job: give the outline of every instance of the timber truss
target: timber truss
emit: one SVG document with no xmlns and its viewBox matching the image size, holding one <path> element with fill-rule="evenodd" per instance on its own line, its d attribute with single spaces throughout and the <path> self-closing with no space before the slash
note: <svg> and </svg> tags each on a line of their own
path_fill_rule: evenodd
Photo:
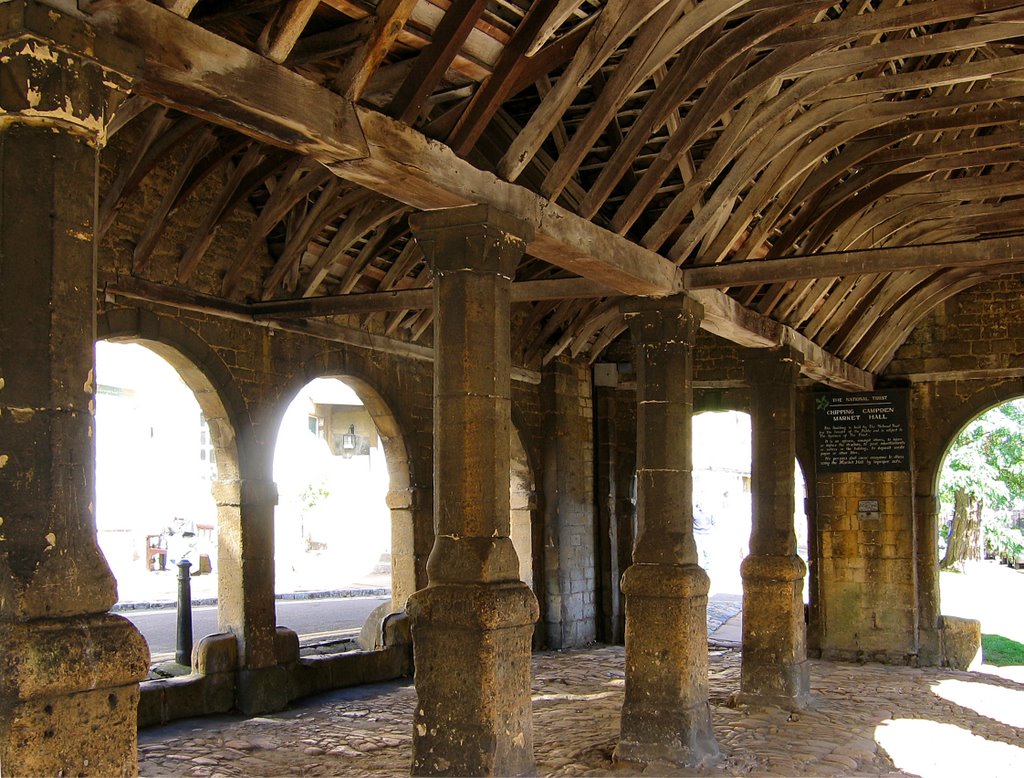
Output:
<svg viewBox="0 0 1024 778">
<path fill-rule="evenodd" d="M 745 346 L 792 345 L 805 354 L 807 376 L 845 389 L 869 387 L 917 322 L 940 302 L 998 273 L 1020 273 L 1024 236 L 1024 167 L 1021 160 L 1024 71 L 1024 3 L 1001 0 L 862 0 L 858 2 L 735 0 L 95 0 L 49 0 L 49 4 L 138 53 L 136 66 L 123 69 L 133 88 L 107 129 L 128 139 L 106 187 L 98 228 L 102 237 L 139 202 L 135 194 L 146 177 L 171 170 L 161 201 L 152 203 L 134 234 L 130 275 L 119 288 L 159 300 L 203 299 L 208 308 L 322 328 L 351 324 L 409 345 L 430 345 L 430 273 L 407 225 L 410 211 L 486 203 L 524 220 L 534 231 L 516 275 L 514 360 L 531 370 L 564 353 L 596 359 L 625 329 L 617 307 L 622 296 L 688 293 L 705 306 L 704 328 Z M 160 248 L 168 227 L 204 184 L 216 191 L 187 245 Z M 242 209 L 254 215 L 248 238 L 226 261 L 210 258 L 215 234 Z"/>
</svg>

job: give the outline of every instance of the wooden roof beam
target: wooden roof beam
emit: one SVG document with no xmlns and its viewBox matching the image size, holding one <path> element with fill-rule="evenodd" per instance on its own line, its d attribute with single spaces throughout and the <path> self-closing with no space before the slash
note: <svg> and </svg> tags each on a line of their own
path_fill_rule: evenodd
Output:
<svg viewBox="0 0 1024 778">
<path fill-rule="evenodd" d="M 740 260 L 712 266 L 683 269 L 685 289 L 727 288 L 815 278 L 824 278 L 925 269 L 935 270 L 947 267 L 982 266 L 1014 261 L 1024 261 L 1024 236 L 970 241 L 869 249 L 776 259 Z"/>
<path fill-rule="evenodd" d="M 136 92 L 272 144 L 308 155 L 328 166 L 338 176 L 423 211 L 484 203 L 526 222 L 536 233 L 527 246 L 527 253 L 628 296 L 666 296 L 683 290 L 682 272 L 667 259 L 570 212 L 529 191 L 472 166 L 447 147 L 394 120 L 357 105 L 248 50 L 184 20 L 145 0 L 81 0 L 94 25 L 133 45 L 145 55 L 138 72 L 127 73 Z M 800 340 L 799 334 L 740 306 L 721 292 L 703 289 L 699 293 L 717 333 L 735 342 L 765 346 Z M 812 346 L 822 353 L 816 373 L 833 385 L 860 389 L 871 385 L 874 377 L 827 354 L 808 342 L 803 350 L 807 354 Z"/>
</svg>

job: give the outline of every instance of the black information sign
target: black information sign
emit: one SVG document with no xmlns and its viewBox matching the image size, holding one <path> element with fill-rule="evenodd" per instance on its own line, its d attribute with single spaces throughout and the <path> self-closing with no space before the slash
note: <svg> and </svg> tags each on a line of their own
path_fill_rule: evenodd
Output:
<svg viewBox="0 0 1024 778">
<path fill-rule="evenodd" d="M 893 390 L 852 394 L 842 393 L 815 394 L 815 443 L 817 472 L 909 471 L 908 389 Z"/>
</svg>

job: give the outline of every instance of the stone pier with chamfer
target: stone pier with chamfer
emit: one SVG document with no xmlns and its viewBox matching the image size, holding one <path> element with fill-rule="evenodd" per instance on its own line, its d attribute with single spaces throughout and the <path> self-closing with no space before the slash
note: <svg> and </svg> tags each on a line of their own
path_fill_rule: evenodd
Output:
<svg viewBox="0 0 1024 778">
<path fill-rule="evenodd" d="M 617 761 L 653 766 L 664 764 L 693 767 L 709 764 L 719 757 L 710 721 L 706 614 L 709 579 L 698 565 L 692 518 L 692 352 L 702 313 L 700 305 L 679 295 L 665 300 L 634 300 L 622 306 L 635 347 L 637 374 L 637 533 L 632 563 L 621 580 L 625 604 L 626 674 L 620 738 L 614 754 Z"/>
<path fill-rule="evenodd" d="M 5 775 L 124 775 L 136 773 L 138 684 L 148 671 L 149 651 L 132 623 L 108 612 L 117 599 L 115 579 L 97 545 L 95 521 L 94 401 L 95 279 L 95 223 L 99 149 L 104 139 L 104 129 L 120 94 L 112 89 L 118 80 L 93 62 L 72 52 L 74 33 L 37 7 L 0 5 L 2 79 L 0 83 L 0 341 L 0 770 Z"/>
<path fill-rule="evenodd" d="M 530 658 L 533 629 L 540 611 L 534 594 L 519 578 L 519 562 L 510 537 L 510 452 L 511 398 L 510 314 L 512 278 L 530 235 L 526 225 L 485 205 L 416 214 L 409 220 L 416 237 L 434 271 L 435 351 L 434 382 L 434 545 L 427 562 L 428 586 L 412 595 L 408 604 L 414 644 L 417 703 L 414 725 L 413 775 L 525 775 L 534 772 L 530 687 Z"/>
<path fill-rule="evenodd" d="M 796 709 L 805 706 L 810 689 L 806 653 L 806 631 L 802 593 L 806 565 L 798 555 L 794 522 L 796 387 L 803 355 L 789 347 L 776 350 L 750 349 L 745 358 L 746 377 L 751 389 L 752 435 L 752 525 L 749 555 L 740 567 L 743 584 L 743 621 L 740 702 Z"/>
</svg>

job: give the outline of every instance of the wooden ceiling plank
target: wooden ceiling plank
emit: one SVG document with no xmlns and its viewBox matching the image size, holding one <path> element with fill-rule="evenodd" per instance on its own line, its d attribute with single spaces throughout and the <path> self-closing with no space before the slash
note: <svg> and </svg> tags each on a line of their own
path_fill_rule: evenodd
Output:
<svg viewBox="0 0 1024 778">
<path fill-rule="evenodd" d="M 890 277 L 872 298 L 862 315 L 851 321 L 837 349 L 843 353 L 851 354 L 857 352 L 861 343 L 872 328 L 880 325 L 884 328 L 892 313 L 893 306 L 898 304 L 899 300 L 911 293 L 914 288 L 919 286 L 932 277 L 932 273 L 927 271 L 913 271 Z"/>
<path fill-rule="evenodd" d="M 600 66 L 638 27 L 669 0 L 609 0 L 590 29 L 579 50 L 560 77 L 551 92 L 546 95 L 520 134 L 497 165 L 498 174 L 507 181 L 516 180 L 569 107 L 595 68 Z"/>
<path fill-rule="evenodd" d="M 315 203 L 296 226 L 293 233 L 289 233 L 285 246 L 273 267 L 264 280 L 261 296 L 263 300 L 269 299 L 278 292 L 280 286 L 287 275 L 301 260 L 302 255 L 312 240 L 319 234 L 321 230 L 349 206 L 353 205 L 360 199 L 350 190 L 346 190 L 343 182 L 337 179 L 331 179 L 324 186 L 318 195 Z M 358 192 L 360 197 L 366 193 Z"/>
<path fill-rule="evenodd" d="M 357 187 L 345 188 L 340 181 L 330 181 L 324 188 L 316 202 L 296 229 L 294 234 L 288 235 L 288 243 L 264 281 L 261 299 L 268 300 L 280 291 L 281 286 L 287 275 L 301 265 L 302 258 L 309 249 L 309 246 L 326 227 L 348 211 L 367 199 L 367 192 Z"/>
<path fill-rule="evenodd" d="M 431 42 L 416 56 L 413 67 L 390 103 L 387 113 L 412 126 L 422 113 L 428 97 L 437 87 L 485 8 L 487 0 L 453 0 L 440 23 L 433 32 Z"/>
<path fill-rule="evenodd" d="M 334 81 L 335 86 L 346 100 L 356 101 L 361 98 L 371 78 L 392 47 L 416 6 L 419 0 L 380 0 L 376 8 L 375 23 L 360 48 L 356 50 L 343 67 Z"/>
<path fill-rule="evenodd" d="M 792 47 L 777 50 L 746 70 L 750 55 L 730 61 L 708 85 L 640 179 L 639 183 L 627 196 L 611 219 L 612 229 L 622 235 L 630 228 L 657 193 L 658 189 L 671 172 L 678 158 L 687 152 L 698 139 L 706 133 L 723 114 L 733 106 L 742 103 L 794 61 L 818 47 L 810 42 L 802 50 Z M 822 73 L 790 88 L 786 94 L 792 93 L 795 98 L 802 99 L 805 95 L 793 92 L 802 88 L 811 93 L 827 85 L 832 80 Z M 695 201 L 705 191 L 688 188 L 688 197 Z"/>
<path fill-rule="evenodd" d="M 268 22 L 259 36 L 257 45 L 260 53 L 277 63 L 285 62 L 319 4 L 319 0 L 290 0 L 281 6 Z"/>
<path fill-rule="evenodd" d="M 416 264 L 424 260 L 423 254 L 415 240 L 410 240 L 405 245 L 390 267 L 378 286 L 378 291 L 386 291 L 397 287 L 402 278 L 409 273 Z"/>
</svg>

